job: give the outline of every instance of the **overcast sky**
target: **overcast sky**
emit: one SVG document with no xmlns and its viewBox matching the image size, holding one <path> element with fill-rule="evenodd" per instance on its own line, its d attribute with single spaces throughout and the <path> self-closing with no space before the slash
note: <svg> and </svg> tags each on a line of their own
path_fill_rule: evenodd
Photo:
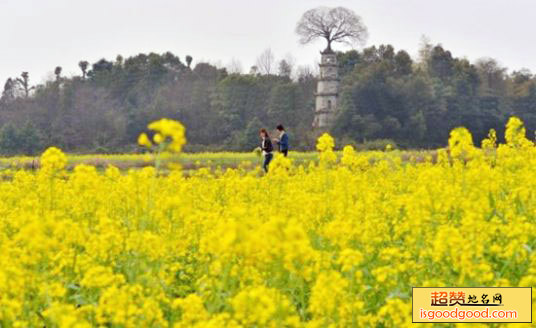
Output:
<svg viewBox="0 0 536 328">
<path fill-rule="evenodd" d="M 193 56 L 194 62 L 207 61 L 225 66 L 234 58 L 239 59 L 246 72 L 254 63 L 257 56 L 269 46 L 279 59 L 290 52 L 299 64 L 314 64 L 324 43 L 305 46 L 299 45 L 294 31 L 296 23 L 304 11 L 319 6 L 346 6 L 361 16 L 369 31 L 367 46 L 385 43 L 393 44 L 396 49 L 405 49 L 412 55 L 417 54 L 422 34 L 436 43 L 440 43 L 455 54 L 473 60 L 482 57 L 492 57 L 511 70 L 526 67 L 536 72 L 536 42 L 535 30 L 536 0 L 343 0 L 339 1 L 295 0 L 127 0 L 0 0 L 0 84 L 8 77 L 17 76 L 23 71 L 29 71 L 32 82 L 40 82 L 52 74 L 55 66 L 62 66 L 66 75 L 79 74 L 77 63 L 81 60 L 95 61 L 101 58 L 113 59 L 119 54 L 127 56 L 143 52 L 173 52 L 182 59 L 189 54 Z M 344 51 L 340 45 L 333 47 Z"/>
</svg>

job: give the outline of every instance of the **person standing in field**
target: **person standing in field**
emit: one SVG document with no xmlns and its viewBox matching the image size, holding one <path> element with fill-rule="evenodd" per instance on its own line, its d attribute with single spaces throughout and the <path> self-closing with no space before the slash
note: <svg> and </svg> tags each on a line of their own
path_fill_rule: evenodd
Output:
<svg viewBox="0 0 536 328">
<path fill-rule="evenodd" d="M 279 139 L 275 139 L 279 147 L 279 151 L 286 157 L 288 155 L 289 145 L 289 141 L 288 136 L 283 126 L 283 125 L 280 124 L 275 128 L 280 132 Z"/>
<path fill-rule="evenodd" d="M 263 168 L 265 172 L 268 172 L 268 167 L 273 157 L 272 150 L 273 152 L 273 146 L 267 131 L 266 129 L 262 128 L 260 131 L 261 142 L 261 146 L 262 154 L 264 158 L 263 164 Z"/>
</svg>

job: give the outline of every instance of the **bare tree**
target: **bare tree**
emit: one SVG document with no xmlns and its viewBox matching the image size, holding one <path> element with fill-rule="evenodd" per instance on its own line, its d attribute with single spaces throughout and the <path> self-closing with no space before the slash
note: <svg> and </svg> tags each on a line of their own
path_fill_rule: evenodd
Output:
<svg viewBox="0 0 536 328">
<path fill-rule="evenodd" d="M 306 80 L 311 80 L 315 78 L 315 73 L 311 66 L 307 65 L 302 65 L 297 68 L 297 77 L 298 81 L 302 81 L 302 82 Z"/>
<path fill-rule="evenodd" d="M 256 64 L 261 74 L 272 74 L 274 70 L 275 66 L 275 58 L 271 48 L 266 48 L 257 59 Z"/>
<path fill-rule="evenodd" d="M 232 58 L 226 68 L 228 73 L 233 74 L 240 74 L 243 72 L 243 68 L 242 64 L 239 59 L 233 58 Z"/>
<path fill-rule="evenodd" d="M 285 61 L 294 69 L 294 68 L 296 64 L 296 59 L 291 53 L 287 53 L 284 58 Z"/>
<path fill-rule="evenodd" d="M 29 96 L 30 91 L 36 87 L 30 87 L 29 82 L 29 73 L 27 72 L 22 72 L 21 74 L 21 78 L 16 78 L 16 81 L 21 87 L 24 92 L 25 98 L 28 98 Z"/>
<path fill-rule="evenodd" d="M 434 46 L 431 41 L 431 40 L 428 36 L 424 35 L 422 35 L 420 39 L 419 50 L 419 59 L 421 63 L 426 63 L 430 57 L 431 55 L 432 50 Z"/>
<path fill-rule="evenodd" d="M 328 8 L 326 7 L 320 7 L 306 11 L 296 26 L 296 32 L 300 37 L 301 44 L 307 44 L 319 38 L 324 38 L 327 42 L 327 46 L 326 51 L 331 51 L 331 44 L 334 42 L 344 43 L 351 46 L 363 44 L 366 40 L 368 36 L 367 28 L 362 21 L 362 19 L 351 10 L 343 7 Z"/>
</svg>

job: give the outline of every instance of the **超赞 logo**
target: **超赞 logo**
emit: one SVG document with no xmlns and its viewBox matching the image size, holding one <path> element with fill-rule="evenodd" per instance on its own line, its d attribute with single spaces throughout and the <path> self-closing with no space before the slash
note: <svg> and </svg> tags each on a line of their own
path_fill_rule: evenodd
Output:
<svg viewBox="0 0 536 328">
<path fill-rule="evenodd" d="M 449 322 L 497 322 L 528 323 L 532 322 L 532 291 L 530 287 L 413 287 L 412 300 L 412 317 L 414 323 Z"/>
</svg>

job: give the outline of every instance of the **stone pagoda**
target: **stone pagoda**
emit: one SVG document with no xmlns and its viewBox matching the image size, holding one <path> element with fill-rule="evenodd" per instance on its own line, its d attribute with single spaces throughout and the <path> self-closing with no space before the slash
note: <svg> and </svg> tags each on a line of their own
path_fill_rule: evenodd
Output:
<svg viewBox="0 0 536 328">
<path fill-rule="evenodd" d="M 321 129 L 330 127 L 334 120 L 335 112 L 336 114 L 339 87 L 338 68 L 336 54 L 328 45 L 328 48 L 321 52 L 321 61 L 319 65 L 320 70 L 320 74 L 317 86 L 315 109 L 315 114 L 313 124 L 313 128 Z"/>
</svg>

